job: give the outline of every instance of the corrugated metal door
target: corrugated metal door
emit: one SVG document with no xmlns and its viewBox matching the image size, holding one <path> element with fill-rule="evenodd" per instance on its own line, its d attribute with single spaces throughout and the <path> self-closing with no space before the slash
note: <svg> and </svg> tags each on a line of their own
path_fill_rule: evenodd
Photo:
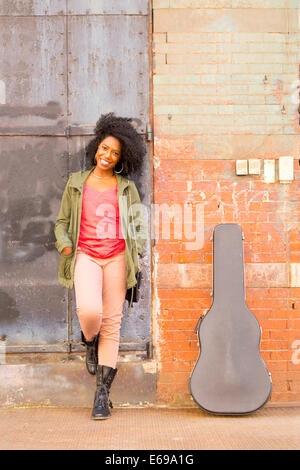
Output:
<svg viewBox="0 0 300 470">
<path fill-rule="evenodd" d="M 63 189 L 70 172 L 85 168 L 84 146 L 93 136 L 93 128 L 101 114 L 113 111 L 119 115 L 133 117 L 139 132 L 145 135 L 149 117 L 148 0 L 88 1 L 78 0 L 8 1 L 0 0 L 0 53 L 1 57 L 0 78 L 0 140 L 1 144 L 0 231 L 0 340 L 4 341 L 7 352 L 36 351 L 69 351 L 79 349 L 80 331 L 75 311 L 74 290 L 70 292 L 57 284 L 57 271 L 59 256 L 54 246 L 53 228 L 58 212 Z M 150 280 L 150 243 L 142 260 L 143 281 L 142 298 L 129 317 L 123 317 L 120 349 L 151 351 L 150 307 L 151 303 Z M 144 205 L 150 207 L 150 166 L 147 160 L 142 172 L 136 180 Z"/>
</svg>

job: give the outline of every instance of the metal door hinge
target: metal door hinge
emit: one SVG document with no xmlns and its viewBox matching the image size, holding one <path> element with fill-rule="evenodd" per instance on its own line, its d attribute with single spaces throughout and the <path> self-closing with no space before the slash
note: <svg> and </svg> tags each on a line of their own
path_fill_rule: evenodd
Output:
<svg viewBox="0 0 300 470">
<path fill-rule="evenodd" d="M 71 126 L 67 126 L 66 128 L 65 126 L 65 136 L 70 137 L 71 135 Z"/>
<path fill-rule="evenodd" d="M 146 343 L 147 359 L 152 359 L 153 357 L 153 346 L 151 341 L 150 341 Z"/>
</svg>

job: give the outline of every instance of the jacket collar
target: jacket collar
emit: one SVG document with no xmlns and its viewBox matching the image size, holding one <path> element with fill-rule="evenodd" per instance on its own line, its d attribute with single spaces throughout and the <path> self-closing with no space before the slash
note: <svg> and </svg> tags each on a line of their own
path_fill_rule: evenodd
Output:
<svg viewBox="0 0 300 470">
<path fill-rule="evenodd" d="M 90 170 L 80 171 L 73 173 L 72 172 L 72 177 L 70 182 L 70 186 L 74 187 L 80 191 L 81 193 L 83 190 L 83 186 L 89 175 L 94 169 L 96 166 L 95 164 Z M 122 194 L 125 188 L 129 185 L 129 179 L 118 174 L 115 174 L 116 178 L 117 178 L 118 192 L 120 194 Z"/>
</svg>

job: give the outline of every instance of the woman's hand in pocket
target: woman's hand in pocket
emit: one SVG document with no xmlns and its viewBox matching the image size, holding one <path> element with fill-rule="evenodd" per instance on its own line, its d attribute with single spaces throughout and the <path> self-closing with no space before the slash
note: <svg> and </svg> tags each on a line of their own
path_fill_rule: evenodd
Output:
<svg viewBox="0 0 300 470">
<path fill-rule="evenodd" d="M 65 247 L 62 251 L 61 253 L 64 255 L 68 255 L 72 253 L 73 252 L 73 248 L 71 247 Z"/>
</svg>

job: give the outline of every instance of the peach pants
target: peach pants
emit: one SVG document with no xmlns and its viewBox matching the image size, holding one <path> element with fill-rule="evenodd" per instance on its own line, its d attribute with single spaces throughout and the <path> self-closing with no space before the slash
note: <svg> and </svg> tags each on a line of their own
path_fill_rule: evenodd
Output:
<svg viewBox="0 0 300 470">
<path fill-rule="evenodd" d="M 76 310 L 81 329 L 87 341 L 91 341 L 99 332 L 98 355 L 98 362 L 99 364 L 115 368 L 117 363 L 119 346 L 120 331 L 122 316 L 123 305 L 125 300 L 126 290 L 126 267 L 125 250 L 115 256 L 105 259 L 95 258 L 78 249 L 77 252 L 74 271 L 74 284 L 76 304 Z"/>
</svg>

